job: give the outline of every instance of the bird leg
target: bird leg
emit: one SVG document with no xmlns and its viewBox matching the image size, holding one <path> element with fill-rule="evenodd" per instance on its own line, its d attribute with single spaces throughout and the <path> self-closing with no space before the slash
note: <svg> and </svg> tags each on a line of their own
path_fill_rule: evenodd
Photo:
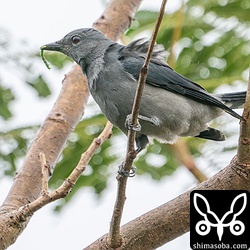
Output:
<svg viewBox="0 0 250 250">
<path fill-rule="evenodd" d="M 124 162 L 123 162 L 119 165 L 118 170 L 118 174 L 125 177 L 134 177 L 136 174 L 136 167 L 132 166 L 130 171 L 126 171 L 124 168 Z"/>
<path fill-rule="evenodd" d="M 149 142 L 148 138 L 146 135 L 142 134 L 137 134 L 136 139 L 136 146 L 137 144 L 136 154 L 137 154 L 143 150 L 147 145 Z M 131 122 L 131 114 L 129 115 L 127 115 L 125 122 L 125 127 L 130 130 L 134 130 L 136 132 L 140 132 L 141 130 L 141 125 L 138 123 L 137 125 L 133 125 Z M 140 115 L 139 114 L 138 119 L 141 120 L 153 123 L 151 124 L 155 124 L 156 123 L 155 119 L 150 118 Z"/>
<path fill-rule="evenodd" d="M 149 142 L 148 137 L 146 135 L 142 134 L 140 135 L 138 137 L 137 136 L 135 140 L 136 140 L 137 149 L 136 150 L 136 154 L 140 153 L 143 149 L 145 149 L 147 145 Z"/>
<path fill-rule="evenodd" d="M 118 173 L 120 176 L 127 177 L 134 177 L 136 173 L 136 167 L 132 166 L 131 165 L 131 169 L 128 169 L 128 167 L 126 167 L 125 162 L 124 160 L 119 166 L 118 169 Z M 135 159 L 137 155 L 137 151 L 135 150 L 131 150 L 129 153 L 129 157 L 132 162 L 134 158 Z"/>
<path fill-rule="evenodd" d="M 141 126 L 138 122 L 138 124 L 132 124 L 131 117 L 132 115 L 130 114 L 128 115 L 127 116 L 125 122 L 125 127 L 130 130 L 132 130 L 136 132 L 140 132 L 141 130 Z"/>
<path fill-rule="evenodd" d="M 130 152 L 130 153 L 133 158 L 136 158 L 137 154 L 146 147 L 149 141 L 146 135 L 142 134 L 138 135 L 137 133 L 136 141 L 137 149 Z M 120 176 L 130 177 L 134 177 L 136 173 L 136 167 L 132 166 L 130 170 L 128 171 L 124 169 L 124 162 L 121 162 L 123 163 L 119 165 L 118 170 L 118 174 L 122 175 Z M 141 130 L 141 126 L 139 123 L 135 125 L 131 123 L 131 114 L 129 115 L 127 115 L 125 122 L 125 127 L 130 130 L 132 130 L 136 132 L 140 132 Z M 139 119 L 145 120 L 145 117 L 139 115 L 138 118 Z"/>
</svg>

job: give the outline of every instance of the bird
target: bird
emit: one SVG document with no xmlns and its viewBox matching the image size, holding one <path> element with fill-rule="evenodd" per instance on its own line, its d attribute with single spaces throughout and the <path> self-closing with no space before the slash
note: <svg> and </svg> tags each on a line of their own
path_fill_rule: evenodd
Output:
<svg viewBox="0 0 250 250">
<path fill-rule="evenodd" d="M 173 70 L 166 62 L 164 47 L 156 44 L 153 51 L 148 68 L 148 73 L 145 84 L 138 119 L 140 123 L 140 130 L 136 131 L 136 139 L 137 153 L 142 150 L 149 144 L 149 137 L 164 143 L 173 144 L 180 137 L 192 136 L 217 141 L 221 141 L 226 140 L 223 132 L 209 126 L 209 122 L 223 114 L 225 112 L 240 120 L 244 120 L 242 116 L 235 112 L 234 109 L 243 107 L 246 97 L 246 91 L 221 94 L 213 94 L 208 92 L 202 87 L 196 83 Z M 57 51 L 63 53 L 75 61 L 81 68 L 84 75 L 86 75 L 91 95 L 109 121 L 127 135 L 130 127 L 128 120 L 130 116 L 138 83 L 140 72 L 144 62 L 149 45 L 149 41 L 142 39 L 135 40 L 125 46 L 111 40 L 103 33 L 93 28 L 80 28 L 69 33 L 60 40 L 42 46 L 41 50 Z"/>
</svg>

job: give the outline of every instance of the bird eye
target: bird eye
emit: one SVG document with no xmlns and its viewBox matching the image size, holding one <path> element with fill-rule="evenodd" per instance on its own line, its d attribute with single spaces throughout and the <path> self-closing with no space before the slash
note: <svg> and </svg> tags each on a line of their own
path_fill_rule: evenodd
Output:
<svg viewBox="0 0 250 250">
<path fill-rule="evenodd" d="M 80 41 L 81 40 L 79 36 L 73 36 L 71 39 L 73 44 L 78 44 Z"/>
</svg>

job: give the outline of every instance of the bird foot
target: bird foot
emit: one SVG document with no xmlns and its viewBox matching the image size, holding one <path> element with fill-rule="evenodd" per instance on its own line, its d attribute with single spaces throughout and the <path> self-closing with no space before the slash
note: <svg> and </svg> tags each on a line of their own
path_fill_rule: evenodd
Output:
<svg viewBox="0 0 250 250">
<path fill-rule="evenodd" d="M 130 171 L 125 170 L 124 167 L 124 163 L 122 163 L 118 168 L 118 174 L 125 177 L 134 177 L 136 174 L 136 167 L 132 166 Z"/>
<path fill-rule="evenodd" d="M 132 121 L 131 117 L 132 115 L 130 114 L 128 115 L 127 116 L 125 122 L 125 126 L 127 129 L 132 130 L 136 132 L 140 132 L 141 130 L 141 125 L 139 123 L 135 124 L 132 124 L 131 119 Z"/>
</svg>

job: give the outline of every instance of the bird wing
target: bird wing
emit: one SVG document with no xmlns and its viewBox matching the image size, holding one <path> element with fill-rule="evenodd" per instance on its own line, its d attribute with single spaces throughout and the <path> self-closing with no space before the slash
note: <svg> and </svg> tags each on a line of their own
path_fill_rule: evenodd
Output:
<svg viewBox="0 0 250 250">
<path fill-rule="evenodd" d="M 239 119 L 242 119 L 242 117 L 224 104 L 219 100 L 214 97 L 207 92 L 204 88 L 185 77 L 181 75 L 176 72 L 164 62 L 160 60 L 152 58 L 149 64 L 149 68 L 146 83 L 163 89 L 178 94 L 185 96 L 196 101 L 207 105 L 211 105 L 222 109 L 226 112 Z M 141 56 L 133 56 L 125 50 L 123 54 L 121 50 L 120 52 L 119 60 L 123 66 L 125 71 L 132 75 L 135 79 L 139 80 L 139 75 L 145 59 Z"/>
</svg>

